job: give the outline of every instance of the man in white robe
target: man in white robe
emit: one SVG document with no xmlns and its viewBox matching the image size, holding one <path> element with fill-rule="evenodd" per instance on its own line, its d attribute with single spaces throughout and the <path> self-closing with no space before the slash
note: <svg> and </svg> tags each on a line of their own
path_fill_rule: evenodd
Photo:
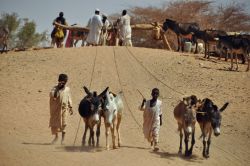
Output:
<svg viewBox="0 0 250 166">
<path fill-rule="evenodd" d="M 98 9 L 95 10 L 95 15 L 91 18 L 89 19 L 87 27 L 89 28 L 89 33 L 87 38 L 86 41 L 88 45 L 92 45 L 97 46 L 99 44 L 99 40 L 101 31 L 103 25 L 101 16 L 100 15 L 100 10 Z"/>
<path fill-rule="evenodd" d="M 108 28 L 110 24 L 108 18 L 107 20 L 107 16 L 108 15 L 104 14 L 102 16 L 102 21 L 103 25 L 100 36 L 100 42 L 99 40 L 100 44 L 100 45 L 105 46 L 106 44 L 106 43 L 108 36 Z"/>
<path fill-rule="evenodd" d="M 120 37 L 122 41 L 122 45 L 125 46 L 132 46 L 131 35 L 132 37 L 132 30 L 130 24 L 130 16 L 128 15 L 126 10 L 123 10 L 122 15 L 120 18 L 119 26 L 120 32 Z"/>
</svg>

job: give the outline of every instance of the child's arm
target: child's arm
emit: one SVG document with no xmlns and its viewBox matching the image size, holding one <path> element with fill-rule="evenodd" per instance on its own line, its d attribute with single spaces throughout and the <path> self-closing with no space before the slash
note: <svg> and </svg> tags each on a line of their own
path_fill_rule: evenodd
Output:
<svg viewBox="0 0 250 166">
<path fill-rule="evenodd" d="M 70 115 L 74 115 L 73 114 L 72 101 L 70 89 L 69 88 L 68 95 L 68 101 L 69 111 Z"/>
<path fill-rule="evenodd" d="M 144 106 L 146 102 L 146 99 L 144 98 L 140 107 L 140 111 L 144 111 Z"/>
<path fill-rule="evenodd" d="M 162 115 L 163 114 L 159 115 L 160 119 L 160 126 L 162 126 Z"/>
<path fill-rule="evenodd" d="M 160 102 L 159 112 L 160 122 L 160 126 L 162 126 L 162 102 Z"/>
</svg>

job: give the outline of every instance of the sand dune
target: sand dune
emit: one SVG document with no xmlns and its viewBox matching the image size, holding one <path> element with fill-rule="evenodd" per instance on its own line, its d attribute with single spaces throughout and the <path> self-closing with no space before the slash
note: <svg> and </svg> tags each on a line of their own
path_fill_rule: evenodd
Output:
<svg viewBox="0 0 250 166">
<path fill-rule="evenodd" d="M 145 166 L 186 165 L 215 165 L 239 166 L 250 164 L 250 125 L 249 120 L 250 114 L 249 110 L 250 96 L 250 72 L 245 72 L 246 65 L 239 65 L 239 72 L 229 71 L 230 62 L 221 61 L 209 61 L 201 59 L 202 55 L 185 54 L 155 49 L 118 47 L 86 47 L 82 48 L 72 48 L 37 50 L 21 52 L 11 52 L 0 55 L 0 109 L 1 113 L 0 120 L 0 166 L 25 166 L 34 165 L 39 166 L 60 165 L 117 166 L 136 166 L 141 165 Z M 77 111 L 78 105 L 81 99 L 85 94 L 82 88 L 83 85 L 100 92 L 108 86 L 114 92 L 124 91 L 125 108 L 121 126 L 122 148 L 106 151 L 105 144 L 104 128 L 102 125 L 100 148 L 81 147 L 81 139 L 83 132 L 83 123 Z M 223 114 L 221 130 L 222 134 L 218 137 L 212 136 L 212 140 L 209 159 L 203 159 L 202 154 L 202 140 L 199 139 L 201 132 L 197 123 L 196 130 L 196 144 L 191 158 L 186 158 L 178 154 L 179 140 L 176 122 L 173 117 L 173 109 L 182 96 L 194 94 L 201 98 L 209 97 L 220 107 L 226 102 L 231 103 Z M 71 89 L 74 109 L 74 115 L 69 118 L 69 124 L 67 131 L 65 145 L 49 145 L 53 138 L 48 127 L 49 117 L 49 92 L 53 85 L 57 84 L 58 73 L 68 73 L 69 79 L 68 85 Z M 142 113 L 137 109 L 141 102 L 142 98 L 137 89 L 147 98 L 151 97 L 150 92 L 153 87 L 159 87 L 161 94 L 160 98 L 163 102 L 163 125 L 160 132 L 160 152 L 153 152 L 143 136 L 142 131 Z"/>
</svg>

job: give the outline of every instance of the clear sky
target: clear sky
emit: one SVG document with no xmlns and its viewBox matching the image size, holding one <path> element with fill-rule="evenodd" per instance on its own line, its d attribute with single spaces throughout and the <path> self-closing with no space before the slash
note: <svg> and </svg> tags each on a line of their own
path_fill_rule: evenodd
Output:
<svg viewBox="0 0 250 166">
<path fill-rule="evenodd" d="M 143 7 L 152 6 L 159 7 L 165 2 L 167 2 L 171 0 L 0 0 L 0 13 L 4 12 L 9 13 L 16 12 L 19 16 L 19 18 L 27 18 L 36 22 L 37 28 L 37 32 L 42 32 L 46 30 L 50 33 L 52 29 L 52 22 L 58 15 L 60 11 L 63 11 L 66 19 L 69 25 L 76 23 L 82 26 L 86 26 L 88 19 L 93 15 L 95 8 L 99 8 L 103 12 L 107 14 L 120 13 L 124 9 L 129 9 L 127 8 L 138 6 Z M 237 0 L 237 2 L 241 2 L 246 4 L 249 14 L 250 12 L 250 0 Z M 214 0 L 215 3 L 220 4 L 224 4 L 232 2 L 232 0 Z"/>
</svg>

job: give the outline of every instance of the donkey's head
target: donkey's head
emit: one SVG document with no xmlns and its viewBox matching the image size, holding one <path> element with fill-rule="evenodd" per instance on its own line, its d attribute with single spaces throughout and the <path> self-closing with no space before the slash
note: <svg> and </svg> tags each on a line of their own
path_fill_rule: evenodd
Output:
<svg viewBox="0 0 250 166">
<path fill-rule="evenodd" d="M 202 111 L 206 112 L 211 123 L 212 127 L 214 131 L 214 135 L 217 136 L 221 135 L 220 134 L 221 118 L 222 120 L 221 112 L 223 112 L 225 110 L 229 103 L 225 103 L 220 109 L 215 105 L 214 104 L 210 99 L 207 98 L 202 100 L 203 104 Z"/>
<path fill-rule="evenodd" d="M 193 131 L 195 126 L 196 120 L 195 111 L 196 113 L 196 107 L 197 109 L 196 105 L 198 101 L 196 96 L 194 95 L 191 96 L 183 98 L 183 100 L 185 107 L 185 112 L 183 117 L 183 121 L 184 129 L 185 130 L 187 134 L 191 134 Z"/>
<path fill-rule="evenodd" d="M 111 92 L 107 91 L 104 98 L 105 99 L 104 106 L 104 110 L 105 122 L 107 125 L 111 125 L 113 120 L 117 114 L 117 105 L 115 99 L 116 95 Z"/>
<path fill-rule="evenodd" d="M 102 101 L 105 94 L 108 89 L 108 86 L 101 94 L 97 95 L 97 92 L 90 92 L 84 85 L 84 91 L 86 92 L 87 96 L 85 96 L 83 100 L 81 102 L 79 106 L 79 112 L 81 116 L 85 118 L 89 118 L 93 120 L 90 121 L 96 122 L 99 121 L 100 117 L 99 118 L 99 113 L 101 105 L 101 101 Z"/>
<path fill-rule="evenodd" d="M 196 96 L 195 95 L 191 95 L 191 96 L 183 98 L 183 102 L 185 106 L 185 110 L 184 114 L 183 119 L 184 130 L 189 134 L 191 134 L 193 131 L 195 126 L 196 120 L 195 116 L 196 114 L 196 109 L 197 109 L 196 105 L 198 102 L 198 100 Z"/>
</svg>

